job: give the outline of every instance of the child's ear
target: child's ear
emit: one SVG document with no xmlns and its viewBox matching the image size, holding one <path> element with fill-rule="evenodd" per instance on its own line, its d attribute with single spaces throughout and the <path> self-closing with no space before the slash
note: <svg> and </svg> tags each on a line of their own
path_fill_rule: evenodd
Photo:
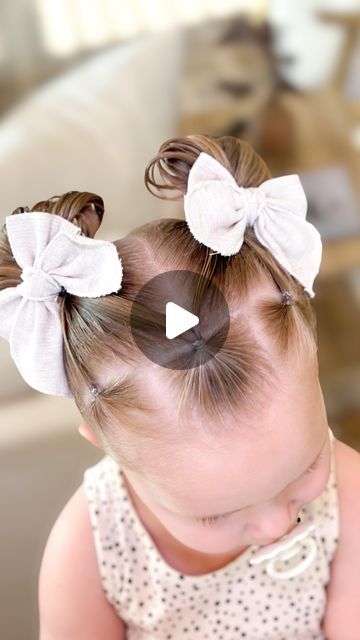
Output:
<svg viewBox="0 0 360 640">
<path fill-rule="evenodd" d="M 101 448 L 96 439 L 90 428 L 86 423 L 82 423 L 79 427 L 78 430 L 80 434 L 81 435 L 95 446 L 99 448 Z"/>
</svg>

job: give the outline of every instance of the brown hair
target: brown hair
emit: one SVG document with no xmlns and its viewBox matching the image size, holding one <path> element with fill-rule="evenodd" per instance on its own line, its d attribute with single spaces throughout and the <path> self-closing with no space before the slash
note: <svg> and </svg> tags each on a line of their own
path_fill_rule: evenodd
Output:
<svg viewBox="0 0 360 640">
<path fill-rule="evenodd" d="M 58 298 L 64 339 L 64 364 L 76 404 L 104 450 L 129 469 L 139 470 L 149 456 L 149 440 L 160 451 L 161 445 L 185 432 L 184 422 L 168 422 L 165 431 L 161 419 L 161 407 L 157 406 L 143 381 L 143 375 L 150 363 L 139 351 L 130 329 L 130 315 L 133 301 L 138 291 L 151 277 L 169 270 L 187 270 L 201 274 L 220 288 L 228 304 L 230 316 L 230 328 L 225 344 L 214 357 L 201 366 L 186 370 L 174 370 L 158 367 L 156 379 L 164 393 L 170 393 L 179 417 L 198 416 L 204 419 L 198 429 L 214 433 L 211 418 L 216 421 L 215 430 L 226 429 L 228 415 L 239 415 L 255 408 L 277 384 L 276 356 L 284 357 L 294 353 L 300 355 L 307 349 L 315 356 L 317 347 L 315 314 L 308 295 L 297 281 L 285 271 L 265 247 L 259 243 L 252 228 L 246 228 L 242 249 L 230 258 L 215 253 L 192 237 L 185 219 L 161 218 L 134 229 L 125 237 L 114 242 L 123 265 L 123 279 L 120 292 L 97 298 L 83 298 L 67 294 Z M 230 136 L 216 138 L 203 135 L 167 139 L 145 169 L 145 185 L 151 193 L 165 199 L 180 199 L 186 194 L 189 171 L 202 150 L 211 155 L 229 171 L 241 187 L 255 187 L 271 177 L 267 166 L 248 143 Z M 66 218 L 80 227 L 85 235 L 93 237 L 101 223 L 104 210 L 102 198 L 90 193 L 70 192 L 36 204 L 31 210 L 46 211 Z M 13 258 L 4 225 L 0 235 L 0 290 L 20 283 L 20 268 Z M 283 304 L 282 294 L 285 290 L 292 295 L 294 304 Z M 98 386 L 98 396 L 89 392 L 92 385 Z M 154 177 L 157 168 L 162 182 Z M 20 207 L 14 214 L 26 211 Z"/>
</svg>

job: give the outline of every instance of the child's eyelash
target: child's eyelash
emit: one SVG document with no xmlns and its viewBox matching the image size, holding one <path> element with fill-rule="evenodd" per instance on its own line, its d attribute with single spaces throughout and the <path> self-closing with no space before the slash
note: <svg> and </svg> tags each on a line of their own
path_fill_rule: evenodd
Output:
<svg viewBox="0 0 360 640">
<path fill-rule="evenodd" d="M 201 518 L 197 518 L 196 520 L 205 526 L 207 525 L 211 525 L 218 521 L 227 517 L 228 516 L 208 516 L 210 517 Z"/>
<path fill-rule="evenodd" d="M 197 518 L 196 521 L 199 522 L 205 526 L 211 525 L 218 521 L 227 517 L 228 516 L 208 516 L 210 517 L 201 518 Z M 308 469 L 305 473 L 305 475 L 310 473 L 316 469 L 318 465 L 321 458 L 321 455 Z"/>
<path fill-rule="evenodd" d="M 306 474 L 311 472 L 312 471 L 316 469 L 319 463 L 319 461 L 321 457 L 321 455 L 309 468 L 306 472 Z"/>
</svg>

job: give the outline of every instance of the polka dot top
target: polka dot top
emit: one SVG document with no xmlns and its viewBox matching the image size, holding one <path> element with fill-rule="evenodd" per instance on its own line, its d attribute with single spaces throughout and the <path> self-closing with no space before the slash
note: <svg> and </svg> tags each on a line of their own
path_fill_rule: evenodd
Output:
<svg viewBox="0 0 360 640">
<path fill-rule="evenodd" d="M 332 448 L 331 470 L 325 490 L 312 502 L 307 504 L 300 512 L 302 533 L 294 537 L 293 532 L 269 546 L 252 545 L 236 558 L 220 569 L 200 575 L 183 574 L 166 563 L 140 519 L 125 486 L 120 466 L 108 455 L 84 472 L 84 486 L 89 508 L 99 569 L 105 595 L 125 624 L 127 640 L 196 640 L 236 640 L 244 638 L 250 640 L 325 640 L 321 628 L 326 602 L 325 588 L 330 578 L 329 566 L 333 557 L 339 537 L 339 519 L 334 452 L 334 436 L 329 428 Z"/>
</svg>

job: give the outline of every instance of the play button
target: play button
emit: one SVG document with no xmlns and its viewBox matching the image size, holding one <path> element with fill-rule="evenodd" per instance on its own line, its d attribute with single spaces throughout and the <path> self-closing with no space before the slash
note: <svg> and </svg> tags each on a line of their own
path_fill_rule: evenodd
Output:
<svg viewBox="0 0 360 640">
<path fill-rule="evenodd" d="M 228 306 L 220 289 L 210 280 L 195 272 L 184 270 L 163 272 L 149 280 L 138 292 L 132 303 L 130 315 L 130 326 L 134 341 L 143 354 L 154 363 L 169 369 L 189 369 L 202 365 L 215 356 L 226 341 L 230 323 Z"/>
<path fill-rule="evenodd" d="M 168 339 L 172 339 L 183 333 L 189 329 L 195 326 L 199 323 L 199 318 L 193 314 L 172 302 L 168 302 L 166 305 L 166 336 Z"/>
</svg>

